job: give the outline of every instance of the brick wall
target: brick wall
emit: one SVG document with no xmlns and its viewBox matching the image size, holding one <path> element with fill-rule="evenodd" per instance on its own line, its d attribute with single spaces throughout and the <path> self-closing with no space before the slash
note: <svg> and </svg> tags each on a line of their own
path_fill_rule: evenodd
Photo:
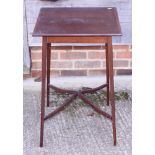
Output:
<svg viewBox="0 0 155 155">
<path fill-rule="evenodd" d="M 89 47 L 73 47 L 70 46 L 66 47 L 52 47 L 51 58 L 51 76 L 55 76 L 53 77 L 60 76 L 101 76 L 105 74 L 105 68 L 106 70 L 105 63 L 105 52 L 104 47 L 99 47 L 95 46 Z M 132 66 L 131 62 L 132 52 L 131 45 L 114 45 L 113 47 L 114 59 L 114 74 L 117 75 L 131 75 L 131 70 Z M 31 53 L 32 65 L 31 74 L 33 77 L 40 76 L 41 72 L 41 47 L 31 47 Z"/>
</svg>

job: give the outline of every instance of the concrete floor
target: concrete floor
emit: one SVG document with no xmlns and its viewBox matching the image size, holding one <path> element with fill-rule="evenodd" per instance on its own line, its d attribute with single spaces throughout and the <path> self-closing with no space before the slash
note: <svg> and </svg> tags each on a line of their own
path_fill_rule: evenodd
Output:
<svg viewBox="0 0 155 155">
<path fill-rule="evenodd" d="M 39 87 L 40 83 L 34 83 L 32 78 L 28 80 L 24 81 L 24 155 L 132 155 L 132 148 L 131 141 L 132 137 L 131 133 L 132 127 L 131 101 L 116 101 L 116 115 L 117 137 L 117 146 L 113 146 L 112 139 L 112 131 L 111 122 L 107 119 L 95 113 L 92 114 L 93 111 L 90 107 L 84 106 L 75 107 L 72 105 L 66 108 L 66 110 L 57 115 L 51 119 L 50 119 L 45 122 L 44 139 L 44 147 L 40 149 L 39 144 L 40 113 L 40 91 Z M 115 79 L 115 87 L 123 90 L 125 89 L 131 92 L 131 77 L 119 77 Z M 98 82 L 99 82 L 100 77 L 97 82 L 96 80 L 92 81 L 93 78 L 89 79 L 92 83 L 87 82 L 88 86 L 94 86 Z M 46 108 L 46 114 L 57 107 L 51 105 L 49 108 Z M 100 107 L 102 108 L 110 114 L 110 107 Z M 60 81 L 57 79 L 54 84 L 60 84 Z M 64 83 L 66 87 L 67 86 L 66 78 Z M 86 81 L 81 80 L 80 84 Z M 117 86 L 117 81 L 121 84 Z M 72 85 L 73 88 L 76 85 Z M 70 86 L 71 83 L 67 85 Z M 74 80 L 72 84 L 75 82 Z"/>
</svg>

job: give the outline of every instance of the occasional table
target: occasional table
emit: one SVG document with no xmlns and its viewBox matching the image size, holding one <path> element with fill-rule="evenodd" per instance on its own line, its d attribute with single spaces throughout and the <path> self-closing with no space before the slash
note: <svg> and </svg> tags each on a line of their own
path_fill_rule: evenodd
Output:
<svg viewBox="0 0 155 155">
<path fill-rule="evenodd" d="M 112 36 L 117 36 L 121 35 L 121 30 L 117 12 L 116 8 L 112 7 L 85 7 L 81 8 L 41 8 L 35 27 L 33 33 L 33 37 L 42 37 L 42 64 L 41 99 L 41 105 L 40 140 L 40 147 L 44 146 L 43 145 L 44 121 L 52 117 L 61 111 L 67 106 L 74 100 L 78 97 L 87 104 L 91 106 L 94 110 L 108 119 L 112 122 L 113 140 L 113 144 L 116 145 L 116 136 L 115 113 L 114 88 L 113 71 L 113 61 L 112 40 Z M 60 43 L 58 44 L 65 43 L 97 43 L 105 45 L 106 61 L 106 83 L 98 87 L 85 90 L 74 90 L 62 89 L 57 87 L 50 84 L 50 70 L 51 48 L 51 43 Z M 65 93 L 71 94 L 71 97 L 65 100 L 63 104 L 55 110 L 46 116 L 45 115 L 45 102 L 47 102 L 47 106 L 49 106 L 50 100 L 49 102 L 50 92 L 51 88 L 55 90 L 56 92 Z M 111 104 L 111 115 L 103 111 L 95 104 L 89 99 L 84 95 L 90 93 L 94 93 L 99 90 L 106 87 L 107 93 L 107 105 Z"/>
</svg>

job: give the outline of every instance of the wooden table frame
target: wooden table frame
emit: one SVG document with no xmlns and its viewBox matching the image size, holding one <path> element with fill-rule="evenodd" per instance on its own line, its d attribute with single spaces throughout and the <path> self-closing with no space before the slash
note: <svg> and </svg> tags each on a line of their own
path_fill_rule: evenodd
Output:
<svg viewBox="0 0 155 155">
<path fill-rule="evenodd" d="M 44 125 L 45 120 L 46 120 L 51 117 L 52 117 L 56 114 L 61 111 L 75 99 L 78 97 L 82 100 L 87 104 L 91 106 L 95 111 L 104 116 L 112 121 L 113 139 L 113 144 L 116 145 L 116 135 L 115 114 L 115 108 L 114 93 L 114 89 L 113 68 L 113 61 L 112 40 L 112 36 L 72 36 L 66 37 L 62 36 L 43 36 L 42 39 L 42 75 L 41 96 L 41 113 L 40 140 L 40 147 L 44 146 L 43 145 Z M 106 84 L 104 84 L 96 88 L 80 91 L 69 90 L 58 88 L 50 84 L 50 69 L 51 49 L 51 43 L 100 43 L 104 45 L 105 45 L 106 55 Z M 57 92 L 66 93 L 72 94 L 72 96 L 68 99 L 58 108 L 46 116 L 45 115 L 45 107 L 46 95 L 47 97 L 47 106 L 49 106 L 50 87 L 56 90 Z M 106 87 L 107 89 L 107 105 L 111 104 L 111 115 L 101 110 L 94 104 L 88 99 L 83 95 L 87 93 L 93 93 L 105 87 Z"/>
<path fill-rule="evenodd" d="M 74 100 L 78 97 L 85 103 L 89 105 L 97 112 L 112 121 L 113 141 L 114 145 L 116 145 L 116 136 L 115 113 L 114 88 L 113 71 L 113 61 L 112 40 L 112 36 L 121 36 L 122 34 L 117 12 L 117 9 L 113 7 L 76 7 L 72 8 L 41 8 L 33 33 L 33 37 L 42 37 L 42 75 L 41 98 L 41 115 L 40 138 L 40 145 L 42 148 L 43 144 L 44 123 L 48 118 L 52 117 L 61 111 L 67 106 Z M 88 44 L 88 43 L 92 44 L 97 43 L 105 45 L 106 55 L 106 83 L 96 88 L 92 88 L 85 90 L 80 90 L 78 91 L 62 89 L 54 86 L 50 84 L 50 70 L 51 48 L 52 43 L 84 43 Z M 47 96 L 47 106 L 49 106 L 50 100 L 49 102 L 50 90 L 52 87 L 56 92 L 65 93 L 71 94 L 71 97 L 66 100 L 63 104 L 55 110 L 46 116 L 45 115 L 45 102 Z M 85 94 L 90 93 L 94 93 L 99 90 L 106 87 L 107 89 L 107 105 L 111 104 L 111 114 L 106 113 L 99 108 L 91 101 L 85 97 Z"/>
</svg>

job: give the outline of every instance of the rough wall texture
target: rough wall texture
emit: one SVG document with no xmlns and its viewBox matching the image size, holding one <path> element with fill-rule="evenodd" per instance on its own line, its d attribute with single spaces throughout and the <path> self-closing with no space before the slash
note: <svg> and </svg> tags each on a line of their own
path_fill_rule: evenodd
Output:
<svg viewBox="0 0 155 155">
<path fill-rule="evenodd" d="M 97 76 L 104 75 L 106 71 L 105 70 L 105 51 L 103 47 L 97 47 L 93 46 L 91 47 L 56 47 L 52 49 L 51 56 L 51 75 L 54 76 Z M 126 74 L 131 75 L 131 56 L 132 58 L 131 46 L 127 45 L 115 45 L 114 47 L 113 45 L 114 59 L 114 71 L 115 75 L 122 75 Z M 32 49 L 31 47 L 32 67 L 32 76 L 39 76 L 41 71 L 41 48 L 39 47 L 33 47 Z"/>
</svg>

